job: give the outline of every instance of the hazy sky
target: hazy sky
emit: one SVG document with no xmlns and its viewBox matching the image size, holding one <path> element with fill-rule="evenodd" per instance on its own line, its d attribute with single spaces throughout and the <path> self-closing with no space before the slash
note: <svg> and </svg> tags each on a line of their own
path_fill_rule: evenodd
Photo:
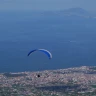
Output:
<svg viewBox="0 0 96 96">
<path fill-rule="evenodd" d="M 80 7 L 85 9 L 88 10 L 96 11 L 96 0 L 0 0 L 0 10 L 61 10 L 74 7 Z"/>
</svg>

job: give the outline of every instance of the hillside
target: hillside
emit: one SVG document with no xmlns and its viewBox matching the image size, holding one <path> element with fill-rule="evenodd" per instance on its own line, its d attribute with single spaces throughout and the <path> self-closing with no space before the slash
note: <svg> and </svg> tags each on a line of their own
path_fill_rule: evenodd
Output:
<svg viewBox="0 0 96 96">
<path fill-rule="evenodd" d="M 1 73 L 0 76 L 0 96 L 22 96 L 20 95 L 27 96 L 71 96 L 75 95 L 86 96 L 91 96 L 96 95 L 96 67 L 94 66 L 80 66 L 82 67 L 77 67 L 65 69 L 52 70 L 48 70 L 35 72 L 27 72 L 9 73 Z M 38 76 L 39 74 L 39 78 Z"/>
</svg>

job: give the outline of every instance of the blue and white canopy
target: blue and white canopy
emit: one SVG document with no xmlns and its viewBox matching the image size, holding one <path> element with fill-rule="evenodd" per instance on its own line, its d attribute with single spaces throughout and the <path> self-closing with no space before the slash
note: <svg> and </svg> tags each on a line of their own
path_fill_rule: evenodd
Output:
<svg viewBox="0 0 96 96">
<path fill-rule="evenodd" d="M 28 53 L 28 56 L 32 53 L 36 51 L 40 51 L 46 54 L 49 58 L 50 60 L 52 58 L 52 54 L 47 50 L 43 49 L 35 49 L 31 51 Z"/>
</svg>

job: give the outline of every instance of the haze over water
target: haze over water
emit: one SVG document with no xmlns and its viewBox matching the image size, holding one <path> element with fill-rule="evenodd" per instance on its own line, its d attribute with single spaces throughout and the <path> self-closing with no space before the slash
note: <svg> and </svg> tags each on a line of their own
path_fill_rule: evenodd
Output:
<svg viewBox="0 0 96 96">
<path fill-rule="evenodd" d="M 63 17 L 61 14 L 61 17 L 56 15 L 45 15 L 38 12 L 33 12 L 29 11 L 31 12 L 1 12 L 0 19 L 0 68 L 0 72 L 8 72 L 27 71 L 47 70 L 56 69 L 60 69 L 72 67 L 83 66 L 95 66 L 96 64 L 96 23 L 95 25 L 96 19 L 92 19 L 80 18 L 75 19 L 72 17 Z M 35 52 L 29 57 L 27 57 L 28 52 L 35 48 L 44 48 L 48 50 L 52 53 L 53 57 L 50 61 L 46 55 L 41 53 L 42 52 Z"/>
</svg>

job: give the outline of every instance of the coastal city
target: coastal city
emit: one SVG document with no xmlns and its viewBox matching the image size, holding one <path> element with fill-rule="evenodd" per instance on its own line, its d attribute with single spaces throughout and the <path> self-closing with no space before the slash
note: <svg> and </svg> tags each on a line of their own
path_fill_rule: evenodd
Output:
<svg viewBox="0 0 96 96">
<path fill-rule="evenodd" d="M 96 67 L 94 66 L 80 66 L 82 67 L 77 67 L 64 69 L 52 70 L 48 70 L 32 72 L 27 72 L 7 73 L 0 73 L 0 96 L 96 96 Z"/>
</svg>

